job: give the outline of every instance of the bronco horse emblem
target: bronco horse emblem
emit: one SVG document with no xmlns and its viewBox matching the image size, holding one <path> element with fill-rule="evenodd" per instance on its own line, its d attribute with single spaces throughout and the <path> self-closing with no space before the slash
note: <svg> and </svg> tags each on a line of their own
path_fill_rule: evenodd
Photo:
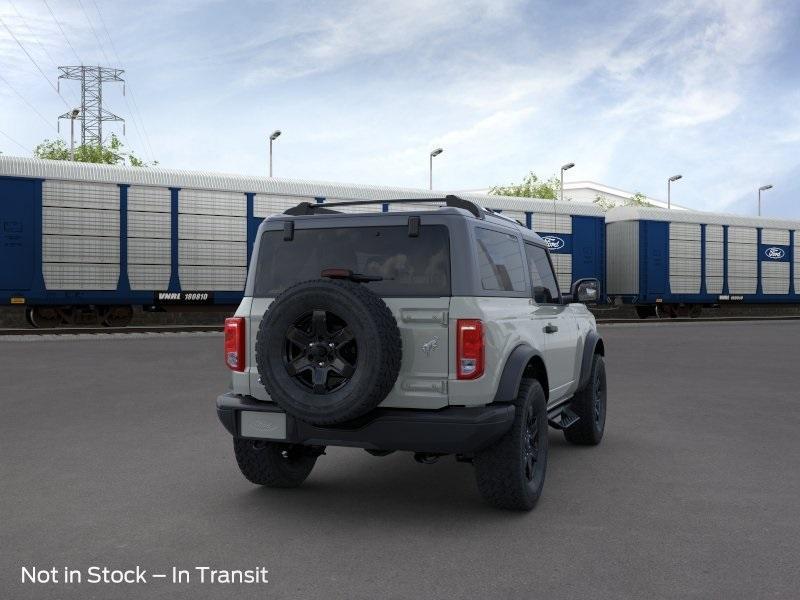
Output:
<svg viewBox="0 0 800 600">
<path fill-rule="evenodd" d="M 425 356 L 430 356 L 433 351 L 439 347 L 439 337 L 435 335 L 432 339 L 425 343 L 421 347 L 422 351 L 427 355 Z"/>
</svg>

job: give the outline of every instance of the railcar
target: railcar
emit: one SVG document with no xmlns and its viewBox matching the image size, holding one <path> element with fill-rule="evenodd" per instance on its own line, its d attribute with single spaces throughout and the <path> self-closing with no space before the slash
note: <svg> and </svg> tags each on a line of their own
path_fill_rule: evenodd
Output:
<svg viewBox="0 0 800 600">
<path fill-rule="evenodd" d="M 424 206 L 383 204 L 386 199 L 442 197 L 440 191 L 316 182 L 154 168 L 137 168 L 0 156 L 0 304 L 23 307 L 31 325 L 52 327 L 87 322 L 122 327 L 130 322 L 135 305 L 148 310 L 229 310 L 240 302 L 255 235 L 262 219 L 303 202 L 323 203 L 329 200 L 375 200 L 376 208 L 355 207 L 349 210 L 423 210 Z M 605 231 L 602 211 L 593 205 L 477 194 L 458 194 L 533 228 L 549 242 L 561 289 L 568 289 L 573 280 L 587 276 L 605 280 Z"/>
<path fill-rule="evenodd" d="M 640 317 L 657 316 L 697 316 L 702 308 L 723 303 L 795 303 L 800 301 L 800 252 L 796 249 L 800 239 L 800 221 L 792 221 L 690 211 L 670 211 L 656 208 L 622 207 L 613 209 L 606 214 L 607 266 L 607 293 L 610 300 L 634 305 Z"/>
</svg>

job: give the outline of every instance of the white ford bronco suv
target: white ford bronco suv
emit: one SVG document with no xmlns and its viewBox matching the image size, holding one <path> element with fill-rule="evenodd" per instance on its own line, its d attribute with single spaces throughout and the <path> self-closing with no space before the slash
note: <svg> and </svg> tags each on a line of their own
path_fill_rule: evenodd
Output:
<svg viewBox="0 0 800 600">
<path fill-rule="evenodd" d="M 400 450 L 413 452 L 416 459 L 427 464 L 448 453 L 474 465 L 480 495 L 496 507 L 530 510 L 541 494 L 546 472 L 549 425 L 564 432 L 567 441 L 594 446 L 603 437 L 606 409 L 605 347 L 597 332 L 595 319 L 583 303 L 595 301 L 600 293 L 597 279 L 576 280 L 569 294 L 560 293 L 546 245 L 538 235 L 512 220 L 452 195 L 429 207 L 417 206 L 434 200 L 393 200 L 388 203 L 414 203 L 412 210 L 367 213 L 339 212 L 338 207 L 352 207 L 357 202 L 304 203 L 265 220 L 258 231 L 243 299 L 234 316 L 225 321 L 225 362 L 232 371 L 232 390 L 216 399 L 219 419 L 233 437 L 236 461 L 243 475 L 253 483 L 277 488 L 301 485 L 327 446 L 359 447 L 378 457 Z"/>
</svg>

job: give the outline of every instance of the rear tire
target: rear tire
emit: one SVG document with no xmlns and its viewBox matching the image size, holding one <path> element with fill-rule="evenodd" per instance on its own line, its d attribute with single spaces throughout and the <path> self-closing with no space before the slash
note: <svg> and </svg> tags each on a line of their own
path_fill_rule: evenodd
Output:
<svg viewBox="0 0 800 600">
<path fill-rule="evenodd" d="M 548 425 L 545 393 L 537 380 L 525 379 L 521 384 L 516 401 L 516 415 L 510 430 L 494 445 L 476 454 L 473 461 L 479 490 L 484 500 L 495 507 L 514 510 L 532 510 L 539 498 L 543 488 L 546 471 L 548 447 Z"/>
<path fill-rule="evenodd" d="M 590 378 L 585 388 L 577 393 L 570 404 L 570 408 L 580 418 L 575 424 L 564 430 L 564 436 L 569 442 L 579 445 L 598 445 L 603 438 L 606 415 L 606 402 L 607 394 L 605 369 L 603 357 L 595 353 L 593 360 Z"/>
<path fill-rule="evenodd" d="M 320 453 L 319 449 L 288 444 L 239 439 L 234 439 L 234 450 L 238 466 L 244 477 L 254 484 L 279 488 L 290 488 L 297 487 L 302 484 L 311 472 Z"/>
</svg>

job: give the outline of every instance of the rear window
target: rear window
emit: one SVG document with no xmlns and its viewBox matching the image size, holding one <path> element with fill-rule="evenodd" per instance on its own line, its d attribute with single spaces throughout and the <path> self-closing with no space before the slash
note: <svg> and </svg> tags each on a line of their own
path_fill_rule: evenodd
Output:
<svg viewBox="0 0 800 600">
<path fill-rule="evenodd" d="M 384 277 L 380 280 L 363 284 L 379 295 L 389 297 L 450 296 L 450 268 L 449 237 L 447 227 L 442 225 L 422 225 L 418 237 L 408 237 L 408 226 L 341 228 L 295 229 L 293 241 L 283 240 L 283 231 L 266 231 L 261 239 L 254 293 L 260 297 L 273 297 L 295 283 L 320 278 L 322 269 L 340 268 L 367 275 Z"/>
</svg>

